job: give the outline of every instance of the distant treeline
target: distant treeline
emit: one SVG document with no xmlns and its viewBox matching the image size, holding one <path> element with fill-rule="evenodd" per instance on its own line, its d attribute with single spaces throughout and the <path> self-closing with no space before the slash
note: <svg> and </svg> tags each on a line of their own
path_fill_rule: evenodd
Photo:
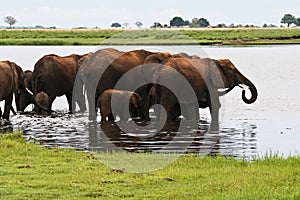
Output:
<svg viewBox="0 0 300 200">
<path fill-rule="evenodd" d="M 43 30 L 20 30 L 14 29 L 4 30 L 0 30 L 0 45 L 99 45 L 103 44 L 110 45 L 189 45 L 195 45 L 199 44 L 204 45 L 249 45 L 282 44 L 300 44 L 300 33 L 299 28 L 239 28 L 215 29 L 211 28 L 187 29 L 182 28 L 176 29 L 170 29 L 165 29 L 85 29 L 51 30 L 47 29 Z"/>
</svg>

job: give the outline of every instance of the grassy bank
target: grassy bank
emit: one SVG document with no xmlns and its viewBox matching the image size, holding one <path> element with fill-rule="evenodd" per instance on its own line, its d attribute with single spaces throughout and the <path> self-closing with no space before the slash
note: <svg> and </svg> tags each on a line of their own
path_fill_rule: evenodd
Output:
<svg viewBox="0 0 300 200">
<path fill-rule="evenodd" d="M 289 158 L 285 159 L 273 157 L 267 157 L 253 162 L 239 161 L 217 157 L 182 156 L 172 164 L 158 171 L 141 174 L 133 174 L 111 169 L 104 165 L 95 158 L 95 154 L 64 149 L 46 149 L 32 143 L 25 143 L 20 133 L 0 136 L 0 199 L 94 199 L 98 198 L 105 199 L 226 199 L 300 199 L 300 158 Z"/>
<path fill-rule="evenodd" d="M 96 29 L 90 30 L 86 29 L 78 30 L 0 30 L 0 45 L 95 45 L 104 44 L 127 45 L 193 45 L 197 44 L 206 45 L 256 45 L 279 44 L 300 44 L 300 29 L 293 28 L 289 29 L 266 29 L 262 28 L 256 29 L 241 29 L 238 28 L 234 29 L 162 29 L 152 30 L 148 29 L 134 30 L 110 30 Z"/>
</svg>

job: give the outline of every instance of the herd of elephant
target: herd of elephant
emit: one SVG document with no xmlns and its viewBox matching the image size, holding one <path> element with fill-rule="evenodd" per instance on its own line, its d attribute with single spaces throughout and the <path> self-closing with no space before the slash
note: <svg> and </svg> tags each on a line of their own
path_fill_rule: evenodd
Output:
<svg viewBox="0 0 300 200">
<path fill-rule="evenodd" d="M 98 107 L 101 114 L 101 121 L 114 121 L 116 114 L 123 120 L 136 117 L 149 120 L 149 109 L 158 104 L 165 108 L 158 107 L 155 111 L 159 117 L 165 116 L 168 121 L 176 120 L 181 116 L 193 120 L 199 120 L 199 108 L 209 107 L 211 115 L 211 123 L 214 127 L 218 127 L 220 102 L 219 97 L 229 92 L 236 86 L 243 87 L 242 98 L 245 103 L 250 104 L 256 101 L 258 93 L 255 85 L 243 75 L 239 71 L 229 59 L 220 59 L 202 58 L 181 53 L 172 54 L 167 52 L 154 52 L 143 50 L 134 50 L 125 52 L 112 48 L 105 48 L 92 53 L 81 55 L 74 54 L 63 57 L 52 54 L 44 56 L 37 61 L 33 71 L 24 71 L 16 63 L 9 61 L 0 61 L 0 101 L 5 100 L 4 112 L 0 112 L 0 116 L 4 119 L 9 119 L 10 111 L 15 112 L 12 103 L 14 94 L 17 111 L 24 111 L 28 105 L 33 104 L 35 112 L 40 113 L 44 112 L 48 113 L 52 111 L 52 104 L 56 97 L 66 95 L 70 112 L 74 112 L 77 103 L 81 111 L 86 111 L 86 94 L 89 110 L 89 119 L 96 119 Z M 245 89 L 250 89 L 251 96 L 247 99 Z"/>
</svg>

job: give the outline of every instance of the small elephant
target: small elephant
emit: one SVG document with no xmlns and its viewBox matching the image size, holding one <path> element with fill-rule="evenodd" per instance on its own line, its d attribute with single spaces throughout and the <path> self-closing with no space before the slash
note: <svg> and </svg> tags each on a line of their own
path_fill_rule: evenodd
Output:
<svg viewBox="0 0 300 200">
<path fill-rule="evenodd" d="M 145 116 L 141 103 L 142 99 L 138 93 L 129 91 L 122 90 L 106 89 L 98 98 L 97 103 L 97 107 L 100 108 L 101 116 L 101 121 L 106 121 L 106 118 L 108 118 L 108 121 L 114 121 L 114 118 L 112 114 L 120 116 L 120 120 L 124 120 L 129 118 L 128 113 L 132 116 L 134 114 L 138 115 L 141 117 L 145 117 Z M 129 100 L 129 105 L 126 105 L 126 104 L 128 100 Z"/>
<path fill-rule="evenodd" d="M 40 93 L 36 94 L 34 98 L 36 103 L 38 104 L 38 108 L 37 106 L 36 109 L 37 113 L 41 113 L 42 110 L 47 110 L 49 113 L 50 111 L 49 109 L 48 111 L 49 101 L 49 97 L 46 93 L 42 91 L 43 92 L 38 92 Z"/>
</svg>

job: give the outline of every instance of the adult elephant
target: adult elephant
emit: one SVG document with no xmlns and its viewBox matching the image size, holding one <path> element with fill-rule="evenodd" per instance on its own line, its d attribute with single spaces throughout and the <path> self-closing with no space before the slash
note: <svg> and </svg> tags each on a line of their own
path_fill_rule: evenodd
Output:
<svg viewBox="0 0 300 200">
<path fill-rule="evenodd" d="M 255 102 L 257 98 L 257 90 L 254 84 L 242 74 L 238 70 L 229 59 L 224 59 L 216 60 L 208 58 L 202 59 L 170 58 L 162 63 L 161 69 L 156 71 L 156 73 L 153 77 L 153 82 L 158 84 L 154 84 L 149 94 L 155 99 L 154 101 L 164 106 L 167 113 L 167 120 L 173 120 L 181 114 L 185 115 L 193 119 L 199 119 L 198 107 L 203 108 L 209 107 L 212 119 L 211 124 L 214 130 L 218 129 L 220 101 L 219 98 L 220 94 L 217 89 L 227 89 L 222 94 L 226 93 L 233 89 L 235 86 L 248 87 L 251 93 L 251 97 L 247 98 L 243 89 L 242 98 L 245 103 L 250 104 Z M 187 80 L 194 91 L 197 98 L 193 99 L 188 95 L 186 95 L 185 90 L 182 89 L 182 83 L 170 75 L 173 69 L 178 72 Z M 178 99 L 180 99 L 183 106 L 182 111 L 186 113 L 180 113 L 180 109 L 178 109 Z M 173 85 L 173 92 L 168 88 L 163 86 L 166 83 Z M 175 97 L 174 92 L 179 95 Z M 196 108 L 195 105 L 199 105 Z"/>
<path fill-rule="evenodd" d="M 89 119 L 95 119 L 96 115 L 95 109 L 96 101 L 103 91 L 110 89 L 114 89 L 116 85 L 121 78 L 122 77 L 122 84 L 116 89 L 120 90 L 124 90 L 135 91 L 142 97 L 142 103 L 147 105 L 147 100 L 144 98 L 148 98 L 149 91 L 152 87 L 148 85 L 144 85 L 140 87 L 135 88 L 145 82 L 145 78 L 142 72 L 142 68 L 137 68 L 143 64 L 148 57 L 150 62 L 161 62 L 171 56 L 169 53 L 163 52 L 152 52 L 144 50 L 135 50 L 127 52 L 123 52 L 110 48 L 107 49 L 101 49 L 94 53 L 90 54 L 89 58 L 82 64 L 82 68 L 80 70 L 78 81 L 85 85 L 85 88 L 87 92 L 87 96 L 89 103 L 89 113 L 90 111 Z M 129 76 L 122 76 L 125 74 L 131 70 L 135 69 L 136 67 L 136 72 Z"/>
<path fill-rule="evenodd" d="M 33 104 L 35 103 L 31 92 L 28 92 L 28 90 L 20 90 L 16 93 L 15 98 L 15 100 L 17 111 L 24 111 L 28 105 Z M 30 70 L 26 70 L 24 73 L 24 81 L 25 87 L 29 89 L 29 91 L 32 91 L 32 71 Z"/>
<path fill-rule="evenodd" d="M 65 95 L 67 99 L 69 107 L 69 112 L 72 112 L 75 106 L 75 100 L 79 106 L 81 111 L 86 110 L 83 93 L 83 87 L 79 92 L 78 90 L 79 88 L 77 86 L 77 99 L 72 100 L 73 88 L 76 76 L 80 66 L 79 66 L 78 62 L 88 54 L 82 55 L 72 54 L 68 56 L 63 57 L 53 54 L 49 54 L 51 55 L 46 55 L 39 59 L 35 65 L 32 75 L 32 91 L 35 98 L 40 93 L 44 94 L 41 96 L 48 96 L 48 102 L 47 109 L 49 113 L 51 111 L 53 102 L 57 96 Z M 37 104 L 41 105 L 41 102 L 37 101 Z M 42 98 L 36 99 L 38 100 Z"/>
<path fill-rule="evenodd" d="M 0 91 L 0 101 L 5 101 L 4 111 L 3 115 L 1 109 L 0 110 L 0 118 L 4 119 L 9 120 L 10 109 L 11 110 L 13 110 L 12 106 L 12 102 L 14 93 L 16 94 L 19 90 L 24 89 L 25 89 L 24 80 L 24 73 L 20 66 L 19 66 L 13 62 L 7 61 L 0 61 L 0 86 L 1 84 Z"/>
</svg>

